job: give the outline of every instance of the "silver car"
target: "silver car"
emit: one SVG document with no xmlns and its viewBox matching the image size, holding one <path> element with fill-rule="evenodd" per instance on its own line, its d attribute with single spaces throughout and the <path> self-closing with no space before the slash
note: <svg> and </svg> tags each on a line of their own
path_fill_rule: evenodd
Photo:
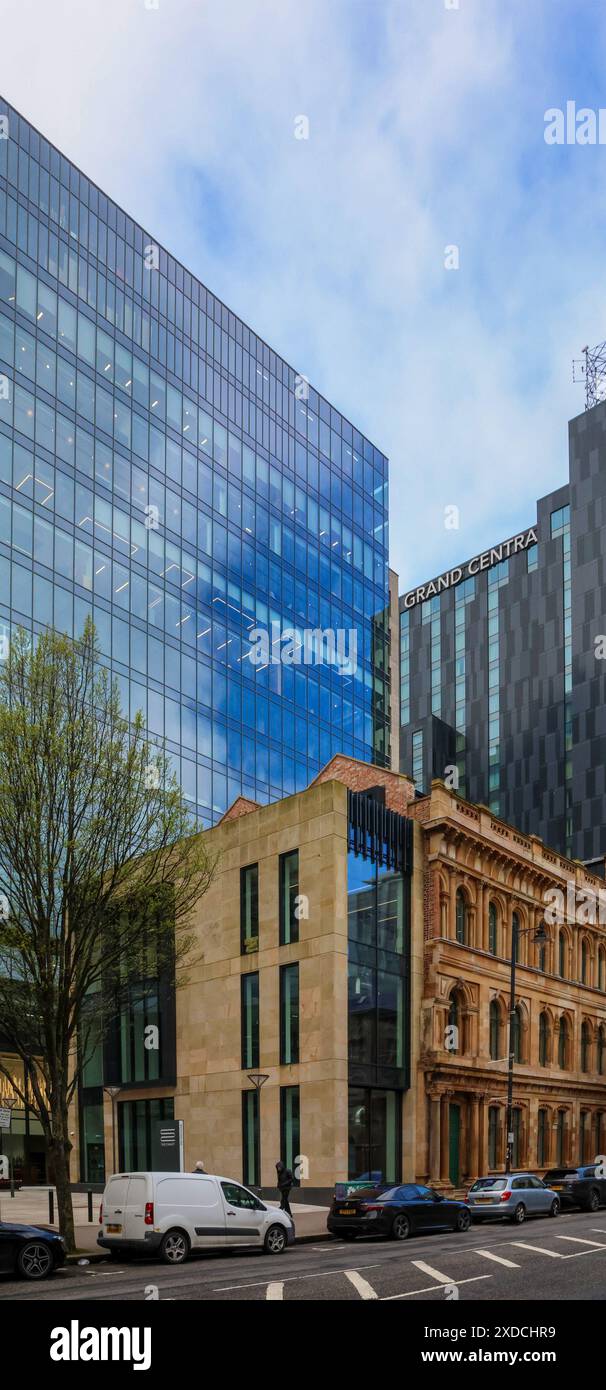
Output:
<svg viewBox="0 0 606 1390">
<path fill-rule="evenodd" d="M 487 1176 L 476 1179 L 466 1197 L 473 1220 L 502 1218 L 521 1225 L 528 1216 L 541 1213 L 555 1218 L 560 1212 L 560 1201 L 558 1195 L 533 1173 L 513 1173 L 496 1176 Z"/>
</svg>

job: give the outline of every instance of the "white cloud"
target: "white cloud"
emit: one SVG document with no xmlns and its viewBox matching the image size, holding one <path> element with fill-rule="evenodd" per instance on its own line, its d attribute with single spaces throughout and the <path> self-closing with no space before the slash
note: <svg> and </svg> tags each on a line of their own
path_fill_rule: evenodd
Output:
<svg viewBox="0 0 606 1390">
<path fill-rule="evenodd" d="M 543 110 L 576 93 L 561 89 L 547 21 L 552 4 L 527 6 L 524 0 L 462 0 L 459 11 L 447 11 L 438 0 L 160 0 L 157 12 L 138 0 L 53 0 L 3 0 L 3 49 L 11 55 L 2 93 L 180 258 L 388 454 L 392 464 L 392 560 L 405 588 L 534 519 L 534 499 L 567 478 L 566 419 L 583 408 L 582 393 L 570 387 L 570 360 L 583 344 L 604 336 L 603 296 L 595 288 L 604 197 L 594 151 L 581 150 L 577 161 L 543 145 Z M 461 508 L 461 532 L 444 531 L 443 508 L 453 502 Z M 459 244 L 462 266 L 451 273 L 443 268 L 444 246 Z M 299 113 L 310 117 L 310 140 L 294 140 L 293 121 Z M 591 213 L 578 195 L 591 193 Z"/>
</svg>

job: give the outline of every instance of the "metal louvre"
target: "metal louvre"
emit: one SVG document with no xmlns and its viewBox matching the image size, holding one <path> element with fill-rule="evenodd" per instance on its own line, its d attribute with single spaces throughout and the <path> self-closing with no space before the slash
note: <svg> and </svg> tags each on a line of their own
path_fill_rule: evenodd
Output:
<svg viewBox="0 0 606 1390">
<path fill-rule="evenodd" d="M 412 821 L 389 809 L 373 795 L 366 792 L 353 792 L 348 789 L 348 848 L 355 853 L 363 855 L 371 860 L 408 876 L 412 870 Z"/>
</svg>

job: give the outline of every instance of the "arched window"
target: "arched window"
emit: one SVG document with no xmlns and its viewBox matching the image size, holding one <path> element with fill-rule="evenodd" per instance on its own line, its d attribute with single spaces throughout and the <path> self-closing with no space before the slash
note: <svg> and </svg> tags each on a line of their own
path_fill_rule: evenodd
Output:
<svg viewBox="0 0 606 1390">
<path fill-rule="evenodd" d="M 538 967 L 540 971 L 544 973 L 547 967 L 547 949 L 545 944 L 541 944 L 539 947 L 538 956 Z"/>
<path fill-rule="evenodd" d="M 499 1059 L 501 1055 L 501 1010 L 497 1000 L 492 1000 L 490 1004 L 489 1017 L 489 1027 L 490 1057 L 493 1061 Z"/>
<path fill-rule="evenodd" d="M 456 939 L 459 944 L 468 944 L 468 908 L 465 896 L 462 889 L 458 889 L 456 895 Z"/>
<path fill-rule="evenodd" d="M 543 1066 L 547 1066 L 549 1061 L 549 1019 L 547 1013 L 543 1011 L 540 1015 L 539 1020 L 539 1063 Z"/>
<path fill-rule="evenodd" d="M 518 1063 L 522 1062 L 522 1021 L 520 1007 L 516 1006 L 511 1017 L 512 1038 L 511 1039 L 514 1061 Z"/>
<path fill-rule="evenodd" d="M 597 1065 L 597 1071 L 599 1075 L 604 1075 L 606 1060 L 606 1033 L 603 1025 L 599 1026 L 597 1036 L 597 1055 L 596 1059 Z"/>
<path fill-rule="evenodd" d="M 561 1069 L 567 1069 L 568 1057 L 568 1038 L 569 1036 L 568 1023 L 565 1016 L 561 1016 L 559 1027 L 558 1050 L 558 1064 Z"/>
<path fill-rule="evenodd" d="M 489 932 L 489 949 L 490 953 L 496 956 L 498 954 L 497 945 L 497 910 L 495 905 L 492 901 L 489 905 L 489 914 L 488 918 Z"/>
<path fill-rule="evenodd" d="M 558 973 L 561 978 L 566 978 L 566 937 L 564 931 L 560 929 L 558 940 Z"/>
<path fill-rule="evenodd" d="M 581 1030 L 581 1070 L 585 1072 L 589 1071 L 591 1039 L 589 1026 L 587 1022 L 583 1022 Z"/>
<path fill-rule="evenodd" d="M 603 992 L 606 988 L 606 954 L 603 947 L 600 947 L 598 954 L 598 988 Z"/>
<path fill-rule="evenodd" d="M 585 985 L 588 981 L 588 948 L 586 939 L 584 937 L 581 942 L 581 982 Z"/>
</svg>

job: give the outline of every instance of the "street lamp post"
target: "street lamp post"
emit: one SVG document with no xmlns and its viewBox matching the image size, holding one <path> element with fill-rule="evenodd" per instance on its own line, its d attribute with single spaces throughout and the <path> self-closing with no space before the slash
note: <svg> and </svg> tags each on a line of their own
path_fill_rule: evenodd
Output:
<svg viewBox="0 0 606 1390">
<path fill-rule="evenodd" d="M 116 1099 L 122 1088 L 118 1086 L 105 1086 L 104 1091 L 110 1096 L 112 1108 L 112 1155 L 113 1173 L 116 1174 Z"/>
<path fill-rule="evenodd" d="M 510 969 L 510 998 L 508 1052 L 508 1074 L 506 1128 L 506 1163 L 505 1170 L 508 1175 L 511 1171 L 513 1152 L 513 1132 L 512 1127 L 513 1105 L 514 1051 L 515 987 L 518 944 L 520 936 L 530 934 L 534 928 L 520 929 L 517 922 L 517 915 L 514 912 L 512 922 L 512 945 Z M 549 939 L 543 922 L 534 933 L 533 940 L 536 944 L 544 944 Z"/>
<path fill-rule="evenodd" d="M 258 1145 L 259 1187 L 262 1187 L 261 1152 L 261 1091 L 262 1087 L 269 1078 L 269 1075 L 258 1072 L 247 1074 L 248 1078 L 257 1091 L 258 1095 Z"/>
</svg>

